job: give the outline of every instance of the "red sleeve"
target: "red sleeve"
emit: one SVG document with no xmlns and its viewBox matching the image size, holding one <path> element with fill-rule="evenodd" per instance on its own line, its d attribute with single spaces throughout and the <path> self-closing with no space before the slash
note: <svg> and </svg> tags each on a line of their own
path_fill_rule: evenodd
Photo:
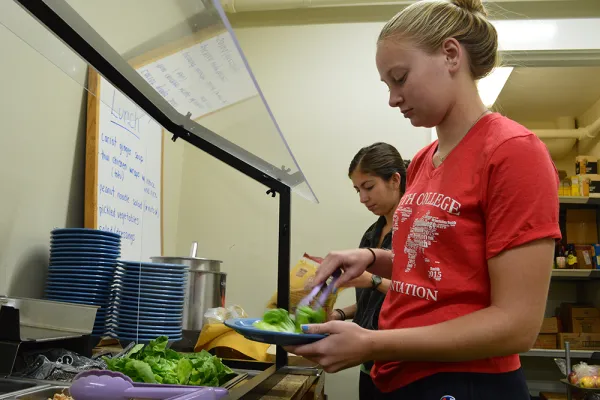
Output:
<svg viewBox="0 0 600 400">
<path fill-rule="evenodd" d="M 535 135 L 531 134 L 526 136 L 514 137 L 502 143 L 492 154 L 485 170 L 482 198 L 486 224 L 486 256 L 488 260 L 504 251 L 532 241 L 544 238 L 560 239 L 558 187 L 559 183 L 557 171 L 545 146 Z"/>
</svg>

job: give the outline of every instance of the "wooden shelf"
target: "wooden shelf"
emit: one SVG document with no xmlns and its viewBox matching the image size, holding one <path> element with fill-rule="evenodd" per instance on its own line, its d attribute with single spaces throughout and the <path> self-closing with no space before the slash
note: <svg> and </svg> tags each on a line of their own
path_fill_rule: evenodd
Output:
<svg viewBox="0 0 600 400">
<path fill-rule="evenodd" d="M 559 196 L 559 202 L 562 204 L 583 204 L 596 205 L 600 206 L 600 198 L 594 198 L 578 196 Z"/>
<path fill-rule="evenodd" d="M 560 358 L 565 358 L 565 349 L 533 349 L 525 353 L 520 354 L 521 357 L 537 357 Z M 600 350 L 570 350 L 571 358 L 580 359 L 587 359 L 591 357 L 594 352 L 600 352 Z"/>
<path fill-rule="evenodd" d="M 583 280 L 600 279 L 600 270 L 596 269 L 587 269 L 589 270 L 581 269 L 552 269 L 552 280 Z"/>
</svg>

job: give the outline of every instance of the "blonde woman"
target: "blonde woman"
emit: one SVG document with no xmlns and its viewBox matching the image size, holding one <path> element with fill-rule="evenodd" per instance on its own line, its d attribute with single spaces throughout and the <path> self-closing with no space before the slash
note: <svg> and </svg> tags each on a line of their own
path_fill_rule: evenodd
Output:
<svg viewBox="0 0 600 400">
<path fill-rule="evenodd" d="M 384 399 L 432 400 L 443 399 L 529 400 L 529 394 L 517 354 L 528 350 L 534 343 L 543 319 L 551 271 L 555 240 L 561 237 L 558 222 L 558 174 L 545 146 L 534 134 L 514 121 L 487 110 L 478 94 L 476 81 L 488 75 L 497 63 L 497 32 L 487 18 L 481 0 L 431 0 L 417 2 L 407 7 L 386 24 L 378 38 L 376 62 L 381 79 L 389 88 L 389 105 L 398 109 L 415 126 L 436 128 L 439 140 L 419 151 L 408 168 L 406 189 L 394 217 L 392 252 L 381 249 L 357 249 L 330 253 L 323 262 L 315 279 L 316 285 L 340 267 L 344 272 L 339 285 L 360 276 L 365 270 L 392 280 L 380 313 L 378 330 L 367 330 L 357 325 L 335 321 L 305 327 L 309 333 L 329 333 L 328 337 L 313 344 L 291 348 L 293 352 L 318 362 L 330 373 L 371 360 L 376 360 L 371 374 Z"/>
</svg>

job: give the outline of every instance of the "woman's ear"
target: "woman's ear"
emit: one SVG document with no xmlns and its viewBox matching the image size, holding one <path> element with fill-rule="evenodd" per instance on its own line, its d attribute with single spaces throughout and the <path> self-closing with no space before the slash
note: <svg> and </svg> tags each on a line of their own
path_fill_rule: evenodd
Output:
<svg viewBox="0 0 600 400">
<path fill-rule="evenodd" d="M 394 186 L 395 187 L 399 188 L 400 187 L 402 178 L 398 172 L 395 172 L 390 179 L 391 182 Z"/>
<path fill-rule="evenodd" d="M 464 55 L 460 43 L 454 38 L 448 38 L 442 43 L 441 50 L 445 57 L 446 63 L 448 70 L 452 73 L 456 73 L 460 68 Z"/>
</svg>

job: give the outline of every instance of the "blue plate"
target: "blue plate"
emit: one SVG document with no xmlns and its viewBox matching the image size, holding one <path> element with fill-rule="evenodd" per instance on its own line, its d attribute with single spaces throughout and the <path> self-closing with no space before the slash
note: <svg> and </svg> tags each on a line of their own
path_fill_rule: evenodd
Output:
<svg viewBox="0 0 600 400">
<path fill-rule="evenodd" d="M 103 306 L 107 305 L 107 302 L 98 302 L 94 301 L 77 299 L 63 298 L 56 296 L 47 296 L 46 299 L 48 300 L 60 302 L 89 305 L 98 306 Z"/>
<path fill-rule="evenodd" d="M 63 282 L 47 282 L 46 288 L 60 288 L 68 290 L 70 289 L 79 290 L 99 290 L 109 292 L 111 291 L 110 283 L 105 282 L 99 283 L 77 282 L 70 280 L 66 280 Z"/>
<path fill-rule="evenodd" d="M 133 312 L 138 312 L 138 309 L 140 314 L 147 312 L 153 312 L 166 313 L 176 315 L 182 315 L 183 311 L 183 306 L 173 308 L 169 306 L 161 306 L 151 305 L 149 306 L 143 303 L 139 304 L 139 308 L 136 303 L 115 304 L 118 313 L 122 310 Z"/>
<path fill-rule="evenodd" d="M 135 320 L 123 321 L 125 320 L 117 320 L 117 329 L 123 331 L 130 330 L 135 331 L 138 326 L 140 330 L 157 330 L 176 331 L 182 329 L 181 323 L 172 323 L 155 322 L 149 323 L 146 321 L 139 321 L 139 325 Z"/>
<path fill-rule="evenodd" d="M 50 256 L 51 262 L 56 261 L 72 261 L 80 263 L 81 262 L 96 262 L 100 261 L 109 262 L 116 262 L 119 256 L 114 254 L 91 254 L 73 253 L 69 255 L 64 255 Z"/>
<path fill-rule="evenodd" d="M 90 275 L 97 275 L 102 276 L 113 277 L 113 271 L 109 269 L 91 268 L 79 268 L 75 267 L 67 268 L 56 268 L 55 266 L 51 266 L 47 269 L 50 271 L 49 275 L 56 276 L 61 276 L 67 274 L 75 274 L 82 277 L 86 277 Z"/>
<path fill-rule="evenodd" d="M 62 245 L 71 246 L 98 246 L 115 247 L 120 248 L 121 244 L 120 240 L 99 237 L 89 238 L 84 238 L 76 236 L 70 237 L 72 236 L 63 235 L 65 236 L 61 236 L 53 237 L 50 241 L 52 246 Z"/>
<path fill-rule="evenodd" d="M 120 323 L 130 323 L 139 321 L 140 323 L 148 325 L 153 325 L 162 324 L 171 325 L 175 324 L 179 325 L 183 322 L 183 317 L 177 315 L 169 317 L 154 317 L 130 315 L 122 312 L 119 312 L 115 319 Z"/>
<path fill-rule="evenodd" d="M 224 324 L 248 339 L 253 341 L 284 346 L 289 346 L 306 344 L 318 341 L 326 337 L 326 335 L 314 334 L 293 333 L 265 331 L 257 328 L 253 326 L 253 323 L 261 319 L 253 318 L 240 318 L 236 319 L 225 320 Z"/>
<path fill-rule="evenodd" d="M 146 312 L 128 309 L 121 307 L 122 308 L 114 313 L 117 318 L 121 317 L 136 318 L 139 316 L 139 318 L 144 318 L 150 320 L 158 320 L 171 319 L 183 320 L 183 312 L 175 313 L 168 313 L 157 311 L 150 311 Z"/>
<path fill-rule="evenodd" d="M 90 274 L 84 274 L 76 273 L 78 274 L 66 273 L 51 273 L 48 277 L 47 281 L 59 282 L 60 281 L 70 281 L 75 280 L 89 282 L 94 282 L 98 283 L 98 281 L 107 282 L 105 281 L 112 282 L 112 277 L 108 275 Z"/>
<path fill-rule="evenodd" d="M 119 251 L 121 247 L 120 245 L 116 245 L 109 242 L 105 243 L 96 243 L 80 242 L 76 241 L 74 242 L 55 242 L 51 243 L 51 250 L 64 250 L 66 249 L 80 251 L 92 251 L 101 250 L 105 249 L 111 251 Z"/>
<path fill-rule="evenodd" d="M 110 296 L 110 292 L 98 291 L 92 291 L 83 289 L 78 291 L 73 289 L 64 289 L 60 290 L 48 288 L 44 292 L 46 296 L 56 296 L 73 298 L 84 299 L 106 299 L 108 300 Z"/>
<path fill-rule="evenodd" d="M 109 273 L 112 277 L 114 274 L 114 267 L 107 265 L 88 266 L 70 265 L 51 265 L 47 268 L 51 271 L 76 271 L 78 272 L 83 271 L 87 272 L 94 271 L 100 271 L 105 273 Z"/>
<path fill-rule="evenodd" d="M 150 281 L 154 284 L 162 285 L 163 280 L 184 285 L 187 281 L 185 275 L 165 274 L 158 273 L 146 271 L 135 271 L 137 272 L 129 271 L 124 271 L 118 267 L 115 272 L 122 280 L 133 282 L 136 283 L 144 279 Z"/>
<path fill-rule="evenodd" d="M 180 297 L 184 296 L 185 290 L 183 286 L 171 287 L 164 287 L 164 286 L 160 289 L 153 288 L 149 288 L 143 285 L 123 284 L 114 285 L 119 288 L 123 292 L 129 292 L 140 293 L 148 295 L 154 294 L 159 295 L 176 296 Z"/>
<path fill-rule="evenodd" d="M 120 260 L 119 262 L 123 268 L 130 269 L 138 269 L 140 268 L 145 269 L 150 268 L 162 270 L 162 271 L 167 270 L 172 270 L 181 271 L 188 270 L 190 266 L 179 264 L 152 263 L 141 262 L 137 262 Z"/>
<path fill-rule="evenodd" d="M 120 250 L 112 250 L 101 249 L 97 250 L 91 249 L 77 249 L 73 250 L 59 249 L 51 249 L 50 253 L 51 257 L 66 257 L 89 258 L 97 258 L 99 257 L 112 259 L 120 257 Z"/>
<path fill-rule="evenodd" d="M 164 271 L 156 270 L 152 269 L 132 270 L 123 271 L 121 267 L 117 267 L 117 272 L 122 275 L 129 278 L 138 278 L 141 276 L 147 276 L 158 279 L 166 278 L 171 279 L 176 279 L 185 281 L 188 275 L 186 271 L 182 273 L 173 271 Z"/>
<path fill-rule="evenodd" d="M 110 293 L 92 293 L 88 292 L 83 294 L 64 291 L 60 292 L 51 292 L 53 293 L 46 292 L 47 297 L 61 298 L 66 299 L 91 300 L 98 300 L 109 301 Z"/>
<path fill-rule="evenodd" d="M 161 285 L 155 285 L 141 282 L 141 284 L 137 281 L 133 282 L 116 280 L 116 285 L 124 289 L 131 290 L 136 290 L 140 289 L 143 291 L 147 291 L 156 290 L 173 292 L 174 291 L 185 290 L 185 286 L 183 283 L 173 284 L 167 284 L 163 281 Z"/>
<path fill-rule="evenodd" d="M 87 288 L 83 288 L 62 286 L 57 287 L 55 286 L 47 286 L 45 293 L 48 295 L 60 295 L 66 293 L 81 296 L 88 294 L 99 296 L 99 295 L 106 296 L 110 296 L 110 291 L 106 289 Z"/>
<path fill-rule="evenodd" d="M 156 337 L 164 335 L 169 336 L 169 335 L 180 336 L 182 335 L 182 329 L 167 329 L 157 328 L 141 329 L 143 328 L 137 329 L 121 329 L 118 327 L 116 327 L 112 330 L 118 335 L 130 335 L 130 336 L 138 334 L 146 336 L 147 335 L 154 335 L 156 339 Z"/>
<path fill-rule="evenodd" d="M 99 276 L 95 278 L 92 278 L 88 275 L 75 275 L 75 279 L 72 277 L 66 277 L 63 275 L 54 275 L 50 274 L 47 279 L 46 283 L 49 284 L 61 285 L 64 284 L 72 283 L 80 285 L 81 284 L 86 284 L 107 285 L 108 288 L 112 282 L 112 278 L 105 276 Z"/>
<path fill-rule="evenodd" d="M 51 231 L 52 236 L 68 235 L 71 234 L 75 235 L 88 234 L 98 236 L 106 236 L 116 238 L 120 238 L 119 234 L 114 233 L 101 230 L 88 228 L 58 228 Z"/>
<path fill-rule="evenodd" d="M 140 290 L 125 290 L 122 288 L 118 289 L 122 299 L 123 298 L 130 297 L 135 298 L 146 299 L 167 300 L 171 300 L 179 302 L 183 301 L 184 295 L 183 288 L 179 293 L 175 292 L 169 293 L 170 292 L 156 293 L 148 292 Z"/>
<path fill-rule="evenodd" d="M 136 285 L 140 284 L 156 285 L 163 286 L 168 285 L 171 287 L 175 286 L 180 287 L 184 287 L 187 283 L 186 279 L 148 276 L 146 274 L 139 276 L 128 276 L 120 274 L 115 270 L 115 281 L 119 283 L 126 284 L 131 284 Z"/>
<path fill-rule="evenodd" d="M 183 298 L 181 301 L 166 299 L 140 299 L 139 305 L 147 306 L 151 306 L 164 308 L 175 309 L 183 308 L 184 302 Z M 138 305 L 138 298 L 133 296 L 122 295 L 118 295 L 117 301 L 122 305 L 137 307 Z"/>
<path fill-rule="evenodd" d="M 109 266 L 115 269 L 116 271 L 116 264 L 117 264 L 116 260 L 104 261 L 99 261 L 95 259 L 94 260 L 86 262 L 61 261 L 55 261 L 50 264 L 53 265 L 60 265 L 83 266 L 98 266 L 96 265 L 105 266 Z"/>
<path fill-rule="evenodd" d="M 100 249 L 96 248 L 76 248 L 71 247 L 57 248 L 52 247 L 50 250 L 50 254 L 53 256 L 74 256 L 81 257 L 79 256 L 87 257 L 106 256 L 111 257 L 115 256 L 120 257 L 120 249 L 108 249 L 104 248 Z"/>
<path fill-rule="evenodd" d="M 147 343 L 157 338 L 156 335 L 128 335 L 122 334 L 118 335 L 114 333 L 111 333 L 110 336 L 122 340 L 126 340 L 133 341 L 139 343 Z M 173 342 L 178 341 L 183 339 L 182 335 L 165 335 L 168 336 L 169 342 Z"/>
</svg>

